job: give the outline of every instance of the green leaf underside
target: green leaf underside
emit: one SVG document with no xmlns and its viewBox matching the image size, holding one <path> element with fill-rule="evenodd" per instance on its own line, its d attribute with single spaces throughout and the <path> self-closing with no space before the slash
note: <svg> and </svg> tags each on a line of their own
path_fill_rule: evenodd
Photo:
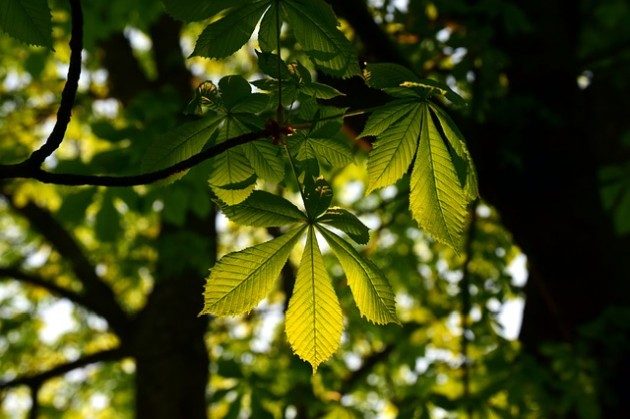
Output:
<svg viewBox="0 0 630 419">
<path fill-rule="evenodd" d="M 273 183 L 278 183 L 283 180 L 285 173 L 284 161 L 279 154 L 279 148 L 271 143 L 263 141 L 255 141 L 244 146 L 244 153 L 251 166 L 259 177 Z"/>
<path fill-rule="evenodd" d="M 155 141 L 152 144 L 143 158 L 142 165 L 143 171 L 148 172 L 167 167 L 182 161 L 200 152 L 206 143 L 219 126 L 221 118 L 217 116 L 212 116 L 189 122 L 179 126 Z M 171 177 L 173 180 L 181 177 L 187 172 L 185 171 Z"/>
<path fill-rule="evenodd" d="M 334 76 L 349 77 L 360 73 L 356 53 L 351 44 L 337 27 L 337 20 L 330 6 L 320 0 L 286 0 L 281 3 L 287 21 L 292 29 L 296 39 L 319 68 Z"/>
<path fill-rule="evenodd" d="M 467 198 L 471 201 L 478 197 L 478 185 L 476 171 L 472 158 L 468 150 L 463 136 L 452 119 L 442 110 L 437 106 L 431 104 L 430 107 L 433 114 L 437 117 L 443 132 L 450 146 L 450 150 L 454 161 L 460 166 L 457 171 L 464 174 L 459 176 L 462 181 Z"/>
<path fill-rule="evenodd" d="M 254 188 L 255 178 L 254 171 L 250 164 L 241 147 L 241 146 L 228 150 L 212 159 L 213 166 L 209 181 L 209 183 L 218 197 L 228 205 L 234 205 L 239 203 L 248 197 Z"/>
<path fill-rule="evenodd" d="M 423 111 L 427 106 L 419 103 L 409 105 L 408 113 L 397 122 L 380 134 L 369 156 L 368 163 L 368 193 L 374 190 L 394 183 L 404 175 L 411 163 L 415 154 L 422 121 Z"/>
<path fill-rule="evenodd" d="M 51 12 L 47 0 L 0 0 L 0 31 L 5 32 L 10 36 L 28 44 L 52 48 L 52 31 Z"/>
<path fill-rule="evenodd" d="M 364 77 L 367 83 L 371 87 L 381 89 L 400 86 L 403 82 L 418 82 L 419 78 L 415 74 L 405 67 L 397 64 L 385 63 L 376 63 L 374 64 L 368 64 L 364 71 Z"/>
<path fill-rule="evenodd" d="M 335 207 L 336 208 L 329 208 L 322 216 L 317 219 L 318 223 L 322 223 L 341 230 L 359 244 L 366 244 L 369 240 L 369 230 L 355 215 L 344 209 Z"/>
<path fill-rule="evenodd" d="M 391 102 L 375 111 L 370 115 L 362 132 L 358 137 L 377 136 L 381 134 L 398 121 L 408 114 L 415 103 L 408 101 L 394 101 L 396 102 Z"/>
<path fill-rule="evenodd" d="M 293 294 L 289 302 L 285 325 L 287 338 L 294 352 L 301 358 L 311 364 L 315 373 L 319 364 L 330 358 L 339 348 L 343 327 L 343 318 L 341 308 L 325 266 L 314 232 L 314 228 L 310 225 L 306 243 L 297 273 Z"/>
<path fill-rule="evenodd" d="M 293 204 L 284 198 L 265 191 L 254 191 L 246 200 L 235 206 L 231 206 L 221 205 L 221 210 L 230 220 L 239 224 L 260 227 L 275 227 L 306 220 L 306 215 Z"/>
<path fill-rule="evenodd" d="M 323 160 L 332 167 L 341 167 L 354 162 L 354 157 L 350 148 L 345 144 L 331 138 L 313 138 L 301 136 L 296 136 L 296 140 L 300 141 L 297 147 L 297 158 L 301 160 L 312 159 L 316 159 L 321 162 Z"/>
<path fill-rule="evenodd" d="M 277 33 L 278 33 L 276 16 L 277 10 L 276 2 L 273 2 L 263 17 L 260 26 L 258 34 L 258 42 L 262 51 L 266 52 L 270 52 L 275 50 L 277 46 Z"/>
<path fill-rule="evenodd" d="M 304 204 L 311 219 L 313 219 L 328 209 L 332 201 L 333 193 L 331 188 L 327 181 L 322 177 L 315 179 L 308 173 L 306 173 L 304 183 Z"/>
<path fill-rule="evenodd" d="M 429 107 L 424 108 L 424 119 L 421 130 L 419 143 L 410 182 L 410 209 L 414 218 L 422 228 L 439 241 L 448 245 L 459 251 L 462 247 L 467 218 L 467 207 L 469 200 L 461 185 L 449 151 L 431 117 Z"/>
<path fill-rule="evenodd" d="M 247 0 L 214 0 L 210 1 L 190 0 L 162 0 L 168 14 L 179 20 L 187 22 L 200 21 L 214 16 L 223 10 L 241 5 L 247 2 Z"/>
<path fill-rule="evenodd" d="M 326 228 L 318 225 L 318 229 L 330 246 L 343 268 L 356 303 L 362 316 L 377 324 L 398 323 L 395 308 L 395 297 L 390 285 L 378 267 L 364 258 L 348 243 Z"/>
<path fill-rule="evenodd" d="M 237 315 L 250 311 L 264 298 L 270 293 L 281 270 L 288 258 L 293 247 L 306 227 L 301 225 L 270 241 L 250 247 L 238 252 L 234 252 L 222 257 L 211 270 L 205 289 L 205 304 L 201 314 L 224 315 Z"/>
<path fill-rule="evenodd" d="M 239 49 L 250 39 L 255 28 L 262 15 L 269 5 L 269 0 L 256 1 L 237 7 L 231 10 L 221 19 L 208 25 L 200 35 L 195 46 L 192 56 L 200 56 L 217 59 L 228 57 Z"/>
</svg>

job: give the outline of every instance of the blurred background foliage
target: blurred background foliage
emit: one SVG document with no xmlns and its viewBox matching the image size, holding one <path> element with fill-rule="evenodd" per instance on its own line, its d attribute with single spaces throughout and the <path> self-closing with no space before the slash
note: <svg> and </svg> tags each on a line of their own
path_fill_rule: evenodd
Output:
<svg viewBox="0 0 630 419">
<path fill-rule="evenodd" d="M 243 318 L 195 319 L 201 308 L 201 285 L 216 256 L 268 239 L 274 231 L 236 226 L 214 210 L 206 181 L 210 163 L 203 163 L 174 185 L 125 188 L 57 187 L 27 181 L 0 183 L 0 285 L 0 383 L 36 374 L 93 354 L 124 348 L 117 356 L 42 380 L 0 390 L 1 417 L 26 417 L 35 403 L 37 418 L 122 418 L 147 413 L 143 403 L 164 404 L 162 417 L 327 417 L 331 418 L 376 417 L 604 417 L 606 406 L 616 406 L 622 383 L 617 377 L 629 345 L 630 311 L 622 305 L 601 310 L 598 316 L 578 325 L 569 339 L 540 340 L 540 351 L 524 350 L 518 336 L 524 300 L 536 289 L 526 288 L 528 261 L 491 198 L 483 190 L 486 160 L 479 160 L 483 200 L 476 206 L 465 255 L 458 255 L 424 235 L 409 216 L 405 199 L 408 181 L 364 197 L 366 145 L 355 138 L 363 119 L 353 119 L 344 130 L 346 140 L 355 146 L 357 164 L 327 173 L 338 204 L 349 207 L 371 228 L 371 241 L 363 251 L 385 271 L 395 290 L 401 326 L 374 326 L 359 317 L 340 269 L 325 253 L 344 312 L 346 325 L 341 350 L 313 376 L 309 365 L 293 356 L 284 336 L 283 317 L 290 274 L 283 274 L 277 289 L 254 311 Z M 255 40 L 227 61 L 188 59 L 202 24 L 182 26 L 166 17 L 159 1 L 94 0 L 85 3 L 85 48 L 79 94 L 65 141 L 57 153 L 45 163 L 50 169 L 76 173 L 136 174 L 148 145 L 160 134 L 184 120 L 183 110 L 197 84 L 232 73 L 256 79 Z M 517 1 L 377 0 L 357 3 L 371 14 L 392 44 L 378 55 L 344 10 L 336 1 L 344 30 L 367 61 L 399 60 L 423 75 L 442 80 L 466 98 L 471 105 L 456 112 L 476 158 L 480 148 L 496 146 L 482 142 L 483 133 L 470 127 L 501 122 L 511 127 L 495 148 L 497 167 L 527 168 L 518 140 L 509 132 L 527 129 L 531 110 L 553 124 L 557 117 L 544 101 L 514 93 L 509 69 L 514 60 L 505 46 L 506 39 L 526 37 L 563 16 L 536 19 Z M 69 19 L 66 2 L 54 0 L 54 52 L 26 46 L 0 36 L 0 163 L 24 160 L 50 131 L 67 71 Z M 565 6 L 584 20 L 574 40 L 575 73 L 571 83 L 586 92 L 596 79 L 605 79 L 607 88 L 627 93 L 630 81 L 630 6 L 624 0 L 582 1 Z M 630 227 L 630 176 L 628 155 L 630 128 L 607 121 L 593 121 L 603 137 L 597 166 L 603 207 L 625 245 Z M 85 295 L 83 263 L 112 291 L 129 323 L 120 328 L 81 300 L 64 298 L 55 288 Z M 194 347 L 197 338 L 202 339 L 208 359 L 174 355 L 155 352 Z M 192 409 L 174 410 L 146 380 L 163 380 L 164 394 Z M 283 39 L 287 57 L 296 58 L 290 32 Z M 9 269 L 40 278 L 45 287 L 11 273 Z M 190 385 L 176 393 L 168 389 L 169 383 Z M 67 239 L 83 250 L 79 262 Z M 283 194 L 294 201 L 297 195 L 288 187 Z M 201 369 L 199 381 L 185 375 Z M 349 94 L 348 105 L 364 100 Z M 559 250 L 551 246 L 546 251 L 552 259 Z M 594 288 L 605 278 L 589 278 Z M 143 362 L 154 375 L 140 373 Z M 203 406 L 198 408 L 194 394 L 200 395 Z M 59 228 L 69 234 L 59 241 Z M 513 195 L 525 194 L 515 185 Z M 543 60 L 534 65 L 554 66 Z"/>
</svg>

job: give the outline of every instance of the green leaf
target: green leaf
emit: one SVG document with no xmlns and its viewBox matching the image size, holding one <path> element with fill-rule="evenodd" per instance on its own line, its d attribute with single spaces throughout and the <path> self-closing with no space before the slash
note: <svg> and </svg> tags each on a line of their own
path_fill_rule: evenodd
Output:
<svg viewBox="0 0 630 419">
<path fill-rule="evenodd" d="M 355 215 L 344 209 L 334 207 L 336 208 L 329 208 L 322 216 L 317 219 L 318 223 L 322 223 L 341 230 L 359 244 L 366 244 L 369 240 L 369 230 Z"/>
<path fill-rule="evenodd" d="M 217 59 L 224 58 L 232 54 L 242 47 L 251 37 L 256 25 L 264 12 L 270 4 L 270 0 L 257 0 L 259 1 L 247 2 L 240 6 L 233 8 L 221 19 L 208 25 L 201 34 L 198 39 L 193 52 L 191 56 L 200 56 Z"/>
<path fill-rule="evenodd" d="M 304 204 L 311 219 L 313 219 L 328 209 L 331 203 L 333 195 L 332 189 L 326 180 L 322 177 L 315 179 L 307 171 L 304 178 Z"/>
<path fill-rule="evenodd" d="M 449 146 L 449 152 L 454 163 L 461 183 L 470 202 L 479 196 L 476 170 L 471 156 L 467 148 L 463 135 L 459 130 L 453 120 L 449 117 L 447 113 L 434 104 L 430 104 L 430 109 L 437 119 L 441 129 L 441 134 L 443 134 Z"/>
<path fill-rule="evenodd" d="M 272 77 L 275 79 L 281 79 L 286 80 L 290 79 L 292 75 L 288 68 L 287 64 L 276 54 L 271 53 L 267 52 L 256 52 L 258 59 L 258 67 L 263 73 Z"/>
<path fill-rule="evenodd" d="M 305 226 L 299 226 L 273 240 L 236 252 L 231 253 L 221 258 L 211 270 L 205 289 L 205 303 L 201 314 L 222 315 L 237 315 L 251 310 L 264 298 L 269 294 L 294 245 L 304 230 Z"/>
<path fill-rule="evenodd" d="M 420 132 L 421 118 L 425 105 L 416 103 L 408 105 L 408 111 L 405 116 L 380 134 L 368 158 L 368 193 L 374 190 L 394 183 L 404 175 L 411 163 L 415 153 Z"/>
<path fill-rule="evenodd" d="M 212 17 L 226 9 L 239 6 L 246 3 L 248 0 L 213 0 L 209 1 L 189 0 L 162 0 L 168 14 L 179 20 L 187 22 L 200 21 Z"/>
<path fill-rule="evenodd" d="M 450 153 L 431 117 L 428 105 L 424 109 L 424 114 L 419 143 L 410 182 L 410 208 L 414 218 L 420 226 L 439 241 L 448 245 L 459 251 L 463 247 L 464 235 L 467 219 L 467 207 L 469 200 L 466 193 L 462 187 Z"/>
<path fill-rule="evenodd" d="M 285 169 L 284 162 L 279 154 L 280 150 L 277 146 L 265 141 L 255 141 L 248 144 L 244 145 L 244 153 L 253 169 L 259 177 L 273 183 L 279 183 L 283 180 L 285 173 Z"/>
<path fill-rule="evenodd" d="M 390 285 L 378 267 L 368 260 L 364 259 L 353 247 L 328 229 L 318 226 L 318 230 L 323 235 L 338 259 L 345 273 L 355 300 L 362 316 L 377 324 L 399 323 L 395 308 L 395 297 Z"/>
<path fill-rule="evenodd" d="M 237 147 L 228 150 L 220 154 L 212 159 L 212 171 L 209 179 L 209 183 L 219 198 L 229 205 L 235 205 L 247 198 L 254 189 L 256 179 L 253 168 L 251 166 L 241 147 Z"/>
<path fill-rule="evenodd" d="M 411 111 L 413 103 L 408 101 L 394 101 L 374 111 L 368 119 L 360 137 L 373 136 L 377 136 L 384 132 L 391 126 L 400 120 Z"/>
<path fill-rule="evenodd" d="M 286 315 L 285 327 L 288 340 L 293 350 L 299 357 L 312 365 L 314 374 L 319 365 L 331 357 L 339 348 L 343 327 L 343 318 L 340 305 L 327 272 L 314 232 L 314 228 L 310 225 L 306 243 L 296 277 L 295 285 Z"/>
<path fill-rule="evenodd" d="M 317 159 L 320 163 L 323 161 L 332 167 L 341 167 L 354 162 L 354 157 L 351 150 L 347 144 L 332 138 L 312 138 L 301 134 L 294 135 L 290 142 L 291 147 L 299 160 Z"/>
<path fill-rule="evenodd" d="M 371 87 L 380 89 L 392 87 L 398 87 L 405 82 L 418 82 L 420 79 L 411 71 L 405 67 L 397 64 L 387 63 L 377 63 L 373 64 L 368 64 L 364 70 L 363 74 L 367 84 Z"/>
<path fill-rule="evenodd" d="M 278 31 L 276 13 L 278 12 L 276 2 L 273 2 L 265 14 L 261 21 L 258 36 L 259 45 L 262 51 L 269 52 L 276 50 L 277 46 L 277 35 Z"/>
<path fill-rule="evenodd" d="M 306 220 L 306 215 L 293 204 L 284 198 L 265 191 L 254 191 L 246 200 L 237 205 L 228 206 L 219 201 L 221 211 L 232 221 L 239 224 L 260 227 L 273 227 L 280 226 Z"/>
<path fill-rule="evenodd" d="M 239 75 L 229 75 L 220 79 L 219 84 L 219 89 L 221 93 L 221 97 L 226 109 L 230 110 L 235 105 L 242 100 L 248 97 L 251 93 L 251 86 L 245 78 Z"/>
<path fill-rule="evenodd" d="M 296 39 L 316 65 L 324 71 L 334 76 L 343 77 L 350 77 L 360 73 L 356 52 L 351 44 L 337 27 L 338 22 L 331 7 L 321 0 L 287 0 L 282 2 L 283 10 L 287 21 L 291 27 Z"/>
<path fill-rule="evenodd" d="M 309 96 L 314 97 L 320 99 L 330 99 L 344 95 L 340 91 L 328 85 L 322 83 L 314 82 L 306 83 L 300 88 L 301 92 Z"/>
<path fill-rule="evenodd" d="M 6 32 L 10 36 L 31 45 L 43 46 L 52 49 L 52 32 L 51 11 L 46 0 L 0 0 L 0 31 Z"/>
<path fill-rule="evenodd" d="M 168 133 L 158 138 L 151 144 L 142 160 L 142 171 L 149 172 L 168 167 L 184 160 L 200 152 L 212 135 L 217 129 L 221 121 L 221 117 L 217 116 L 213 115 L 197 120 L 185 123 L 175 128 Z M 184 171 L 170 177 L 169 180 L 175 180 L 184 176 L 188 171 Z"/>
</svg>

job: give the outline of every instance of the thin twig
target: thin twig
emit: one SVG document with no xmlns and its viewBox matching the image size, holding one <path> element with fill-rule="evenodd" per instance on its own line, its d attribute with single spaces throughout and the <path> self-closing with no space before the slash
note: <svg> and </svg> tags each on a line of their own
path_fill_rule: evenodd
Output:
<svg viewBox="0 0 630 419">
<path fill-rule="evenodd" d="M 34 179 L 44 183 L 75 186 L 84 185 L 122 187 L 150 184 L 191 168 L 205 161 L 234 147 L 270 136 L 271 132 L 266 129 L 260 131 L 244 134 L 233 138 L 211 147 L 169 167 L 152 172 L 137 175 L 123 176 L 93 175 L 86 175 L 49 172 L 40 168 L 31 167 L 23 164 L 0 166 L 0 179 Z"/>
<path fill-rule="evenodd" d="M 106 361 L 114 361 L 122 358 L 126 355 L 121 348 L 114 348 L 91 354 L 67 363 L 61 364 L 43 372 L 21 376 L 8 380 L 0 380 L 0 390 L 11 388 L 23 385 L 31 386 L 35 385 L 39 385 L 52 378 L 54 378 L 76 369 L 81 368 L 94 363 Z"/>
<path fill-rule="evenodd" d="M 81 70 L 81 54 L 83 46 L 83 15 L 80 0 L 70 0 L 72 23 L 70 46 L 71 53 L 67 79 L 64 88 L 62 92 L 60 105 L 57 114 L 57 121 L 46 141 L 38 150 L 35 150 L 25 162 L 28 166 L 35 167 L 40 167 L 46 158 L 52 154 L 61 144 L 63 140 L 71 118 L 71 114 L 76 98 Z"/>
</svg>

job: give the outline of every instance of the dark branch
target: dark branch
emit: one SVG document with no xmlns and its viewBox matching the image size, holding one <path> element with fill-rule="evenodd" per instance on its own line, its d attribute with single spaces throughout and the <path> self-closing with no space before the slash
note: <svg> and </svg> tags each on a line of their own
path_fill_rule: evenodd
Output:
<svg viewBox="0 0 630 419">
<path fill-rule="evenodd" d="M 123 358 L 126 354 L 119 348 L 115 348 L 94 353 L 70 362 L 62 364 L 45 371 L 38 373 L 21 376 L 10 380 L 0 380 L 0 390 L 26 385 L 30 387 L 37 387 L 46 381 L 64 374 L 76 369 L 81 368 L 94 363 L 106 361 L 114 361 Z"/>
<path fill-rule="evenodd" d="M 70 46 L 71 52 L 69 68 L 66 83 L 62 92 L 61 100 L 57 115 L 57 120 L 53 129 L 43 146 L 32 153 L 30 157 L 26 160 L 25 164 L 33 168 L 41 166 L 45 159 L 53 153 L 60 145 L 65 135 L 67 127 L 70 121 L 72 109 L 74 104 L 78 88 L 78 83 L 81 72 L 81 55 L 83 43 L 83 18 L 80 0 L 70 0 L 72 23 Z"/>
<path fill-rule="evenodd" d="M 115 331 L 122 335 L 126 332 L 129 326 L 129 317 L 118 303 L 112 290 L 96 273 L 95 267 L 89 260 L 78 243 L 62 225 L 46 210 L 31 202 L 21 207 L 15 206 L 11 195 L 1 191 L 0 193 L 6 197 L 8 202 L 16 212 L 28 220 L 33 228 L 37 230 L 56 250 L 69 264 L 76 277 L 80 280 L 84 291 L 82 295 L 83 299 L 89 303 L 89 307 L 97 314 L 105 318 Z"/>
<path fill-rule="evenodd" d="M 90 306 L 90 302 L 84 298 L 81 294 L 58 285 L 32 273 L 23 271 L 17 268 L 11 267 L 0 268 L 0 282 L 4 279 L 12 279 L 27 284 L 43 288 L 51 293 L 63 298 L 67 299 L 88 309 L 95 311 L 95 309 Z"/>
<path fill-rule="evenodd" d="M 45 183 L 76 186 L 83 185 L 122 187 L 150 184 L 189 169 L 236 146 L 248 143 L 271 135 L 271 130 L 266 129 L 260 131 L 244 134 L 230 139 L 224 142 L 211 147 L 180 162 L 166 168 L 144 174 L 125 176 L 91 175 L 85 175 L 48 172 L 40 168 L 31 167 L 23 164 L 0 166 L 0 179 L 20 178 L 37 180 Z"/>
</svg>

